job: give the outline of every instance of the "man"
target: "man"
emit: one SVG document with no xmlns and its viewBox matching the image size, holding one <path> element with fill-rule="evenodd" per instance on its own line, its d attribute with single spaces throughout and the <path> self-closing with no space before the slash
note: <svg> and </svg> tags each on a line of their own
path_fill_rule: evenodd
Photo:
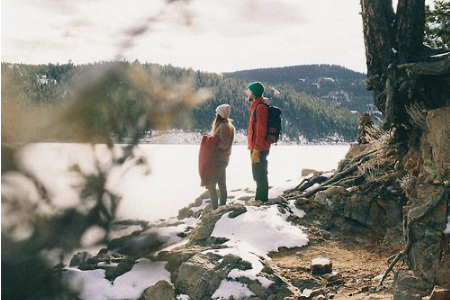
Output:
<svg viewBox="0 0 450 300">
<path fill-rule="evenodd" d="M 253 82 L 248 87 L 247 93 L 248 99 L 251 103 L 250 111 L 251 111 L 248 127 L 248 148 L 251 152 L 252 170 L 253 178 L 256 182 L 256 191 L 255 200 L 264 202 L 268 201 L 268 167 L 267 156 L 268 156 L 271 144 L 266 139 L 267 132 L 268 110 L 267 105 L 259 105 L 266 102 L 264 98 L 263 99 L 264 87 L 261 82 Z"/>
</svg>

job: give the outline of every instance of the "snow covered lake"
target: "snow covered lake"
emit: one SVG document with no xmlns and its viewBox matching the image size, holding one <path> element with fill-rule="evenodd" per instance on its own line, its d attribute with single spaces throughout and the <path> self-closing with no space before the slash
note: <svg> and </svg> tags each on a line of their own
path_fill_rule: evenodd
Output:
<svg viewBox="0 0 450 300">
<path fill-rule="evenodd" d="M 149 161 L 150 173 L 143 167 L 131 168 L 126 170 L 122 167 L 111 172 L 108 178 L 107 187 L 122 196 L 118 215 L 118 219 L 140 219 L 149 221 L 168 218 L 176 216 L 179 210 L 191 203 L 205 190 L 200 184 L 200 179 L 198 173 L 198 145 L 152 145 L 139 145 L 141 152 Z M 78 197 L 77 192 L 73 187 L 79 180 L 71 173 L 67 172 L 68 168 L 77 163 L 84 172 L 91 172 L 93 168 L 93 151 L 101 165 L 107 165 L 109 153 L 103 145 L 96 146 L 94 151 L 89 145 L 81 144 L 37 144 L 28 146 L 23 152 L 23 164 L 40 179 L 47 189 L 53 201 L 62 206 L 70 206 Z M 302 168 L 328 171 L 336 168 L 338 163 L 349 149 L 349 145 L 335 145 L 331 146 L 317 145 L 274 145 L 268 158 L 269 162 L 269 185 L 277 188 L 288 185 L 294 186 L 298 183 Z M 229 191 L 248 188 L 254 190 L 255 184 L 252 178 L 249 152 L 244 145 L 234 145 L 232 154 L 227 171 L 227 183 Z"/>
</svg>

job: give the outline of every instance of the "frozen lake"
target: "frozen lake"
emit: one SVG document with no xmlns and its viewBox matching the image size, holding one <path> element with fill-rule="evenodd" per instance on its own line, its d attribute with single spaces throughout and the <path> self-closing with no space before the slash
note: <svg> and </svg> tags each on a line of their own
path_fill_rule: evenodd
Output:
<svg viewBox="0 0 450 300">
<path fill-rule="evenodd" d="M 206 190 L 201 187 L 197 168 L 199 145 L 140 145 L 139 148 L 148 159 L 152 172 L 146 173 L 144 168 L 133 168 L 126 171 L 122 168 L 114 170 L 108 178 L 107 187 L 123 197 L 119 210 L 118 219 L 134 218 L 146 220 L 154 220 L 176 216 L 179 210 L 187 205 Z M 78 196 L 76 190 L 72 186 L 76 185 L 79 179 L 67 171 L 69 167 L 75 164 L 79 164 L 82 170 L 89 172 L 92 168 L 93 162 L 92 149 L 89 145 L 77 144 L 59 144 L 37 144 L 28 146 L 23 153 L 24 165 L 39 177 L 48 190 L 52 200 L 62 206 L 69 206 L 76 202 Z M 275 187 L 285 185 L 290 181 L 299 182 L 302 168 L 307 168 L 324 171 L 328 171 L 336 168 L 338 163 L 349 149 L 348 145 L 325 146 L 321 145 L 312 146 L 274 145 L 269 156 L 269 185 Z M 232 190 L 249 188 L 254 190 L 255 184 L 252 178 L 249 152 L 244 145 L 234 145 L 232 154 L 227 171 L 227 180 L 228 190 Z M 101 165 L 107 166 L 108 154 L 105 147 L 101 145 L 94 148 Z"/>
</svg>

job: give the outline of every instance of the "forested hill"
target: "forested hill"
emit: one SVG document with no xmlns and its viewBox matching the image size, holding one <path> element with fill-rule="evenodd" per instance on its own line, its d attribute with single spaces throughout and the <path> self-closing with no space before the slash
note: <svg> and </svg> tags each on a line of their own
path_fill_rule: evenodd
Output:
<svg viewBox="0 0 450 300">
<path fill-rule="evenodd" d="M 210 128 L 214 115 L 215 108 L 222 103 L 228 103 L 233 107 L 231 116 L 237 129 L 246 131 L 249 114 L 249 103 L 245 97 L 245 91 L 250 80 L 232 77 L 229 73 L 227 76 L 174 67 L 135 62 L 134 63 L 122 62 L 118 63 L 105 62 L 85 65 L 66 64 L 62 65 L 30 65 L 2 63 L 2 87 L 7 77 L 9 85 L 13 84 L 27 105 L 38 105 L 51 112 L 54 107 L 70 98 L 76 91 L 77 82 L 81 81 L 93 73 L 101 73 L 115 65 L 120 64 L 128 68 L 141 68 L 146 72 L 153 73 L 157 72 L 162 77 L 170 82 L 180 83 L 190 78 L 195 88 L 209 88 L 212 92 L 212 98 L 200 104 L 189 111 L 183 112 L 179 120 L 189 117 L 191 122 L 176 122 L 174 127 L 180 129 L 206 131 Z M 356 135 L 359 114 L 319 98 L 308 95 L 306 91 L 298 92 L 293 85 L 275 83 L 271 84 L 264 76 L 256 79 L 266 82 L 268 94 L 271 103 L 282 109 L 283 131 L 286 140 L 294 141 L 307 139 L 308 141 L 339 140 L 353 141 Z M 134 94 L 129 91 L 130 88 L 119 81 L 110 80 L 102 86 L 102 93 L 115 104 L 118 98 L 124 108 L 137 104 L 135 99 L 131 99 Z M 110 132 L 119 137 L 123 137 L 126 127 L 120 132 Z M 97 126 L 109 128 L 107 124 L 97 124 L 101 122 L 99 117 L 96 121 Z M 2 88 L 2 106 L 4 93 L 9 92 Z M 316 78 L 321 77 L 320 72 L 316 71 Z M 329 73 L 324 73 L 322 77 L 330 76 Z"/>
<path fill-rule="evenodd" d="M 303 92 L 314 97 L 319 97 L 332 103 L 359 112 L 370 112 L 375 109 L 372 103 L 372 94 L 366 90 L 365 84 L 366 74 L 356 72 L 340 66 L 332 65 L 302 65 L 277 68 L 271 68 L 247 70 L 223 74 L 228 78 L 238 78 L 250 81 L 259 80 L 274 85 L 284 85 L 292 88 L 298 92 Z"/>
</svg>

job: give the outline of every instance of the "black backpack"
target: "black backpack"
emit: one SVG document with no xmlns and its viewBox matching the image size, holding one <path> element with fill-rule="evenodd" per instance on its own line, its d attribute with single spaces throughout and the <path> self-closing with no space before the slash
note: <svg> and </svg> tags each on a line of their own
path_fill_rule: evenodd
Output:
<svg viewBox="0 0 450 300">
<path fill-rule="evenodd" d="M 263 104 L 268 107 L 268 115 L 267 130 L 266 139 L 270 144 L 275 143 L 278 141 L 281 133 L 281 109 L 275 106 L 269 105 L 263 102 L 258 104 L 255 108 L 253 113 L 254 118 L 253 119 L 255 123 L 256 121 L 256 110 L 258 105 Z"/>
</svg>

